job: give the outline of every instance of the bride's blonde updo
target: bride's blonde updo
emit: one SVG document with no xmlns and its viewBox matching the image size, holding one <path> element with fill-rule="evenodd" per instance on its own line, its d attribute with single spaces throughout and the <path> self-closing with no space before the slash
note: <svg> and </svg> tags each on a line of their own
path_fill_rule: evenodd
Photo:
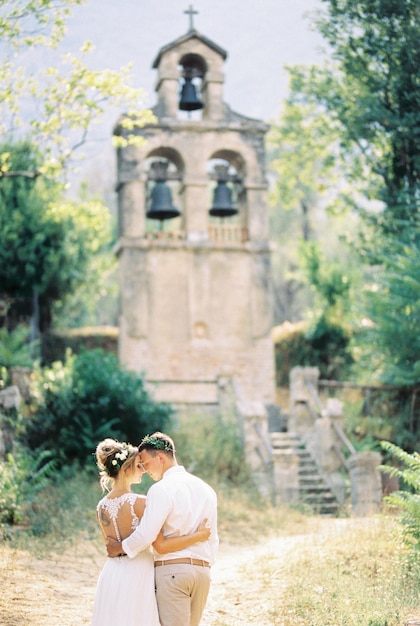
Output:
<svg viewBox="0 0 420 626">
<path fill-rule="evenodd" d="M 134 463 L 138 453 L 138 448 L 127 443 L 118 441 L 110 438 L 106 438 L 98 444 L 95 454 L 97 465 L 99 469 L 100 483 L 103 490 L 108 490 L 117 476 L 121 468 L 129 469 Z"/>
</svg>

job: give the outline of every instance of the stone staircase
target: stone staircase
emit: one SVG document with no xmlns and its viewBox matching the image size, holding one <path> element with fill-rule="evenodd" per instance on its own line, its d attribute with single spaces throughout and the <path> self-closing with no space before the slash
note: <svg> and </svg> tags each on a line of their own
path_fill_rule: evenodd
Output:
<svg viewBox="0 0 420 626">
<path fill-rule="evenodd" d="M 311 511 L 317 514 L 325 516 L 338 516 L 339 512 L 339 504 L 336 497 L 329 487 L 325 479 L 320 472 L 315 461 L 302 438 L 297 434 L 289 432 L 269 432 L 270 440 L 272 448 L 277 451 L 291 451 L 298 457 L 299 463 L 299 502 L 309 507 Z"/>
</svg>

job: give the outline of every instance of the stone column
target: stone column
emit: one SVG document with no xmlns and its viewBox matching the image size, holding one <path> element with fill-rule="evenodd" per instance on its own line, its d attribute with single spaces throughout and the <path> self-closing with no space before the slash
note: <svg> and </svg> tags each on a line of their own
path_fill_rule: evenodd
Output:
<svg viewBox="0 0 420 626">
<path fill-rule="evenodd" d="M 203 113 L 203 119 L 210 120 L 220 120 L 223 116 L 223 88 L 224 76 L 222 71 L 209 71 L 206 75 L 201 88 L 201 94 L 204 106 Z"/>
<path fill-rule="evenodd" d="M 314 444 L 312 448 L 313 453 L 319 466 L 324 472 L 328 474 L 339 469 L 341 465 L 341 461 L 334 449 L 334 444 L 340 445 L 338 438 L 332 426 L 332 420 L 328 417 L 323 417 L 316 420 L 314 427 Z"/>
<path fill-rule="evenodd" d="M 185 228 L 187 232 L 187 239 L 192 242 L 204 242 L 208 240 L 208 207 L 203 206 L 203 199 L 207 199 L 207 191 L 208 181 L 190 177 L 184 180 L 183 194 L 184 198 L 183 204 L 184 208 L 184 218 Z"/>
<path fill-rule="evenodd" d="M 265 437 L 268 437 L 267 418 L 267 414 L 264 405 L 259 402 L 247 402 L 242 400 L 236 403 L 236 409 L 240 416 L 242 423 L 242 429 L 245 453 L 248 462 L 253 469 L 260 467 L 261 463 L 261 459 L 256 451 L 258 438 L 256 424 Z"/>
<path fill-rule="evenodd" d="M 381 455 L 377 452 L 359 452 L 351 456 L 348 461 L 352 496 L 352 511 L 355 516 L 365 516 L 375 514 L 381 511 L 382 495 L 381 479 L 378 467 L 381 463 Z"/>
<path fill-rule="evenodd" d="M 326 408 L 322 416 L 315 420 L 314 425 L 314 440 L 311 449 L 319 466 L 326 474 L 330 474 L 340 469 L 342 463 L 340 458 L 335 450 L 335 446 L 341 448 L 341 442 L 339 437 L 333 426 L 333 421 L 342 427 L 343 417 L 342 403 L 338 399 L 330 398 L 327 399 Z"/>
<path fill-rule="evenodd" d="M 245 457 L 253 472 L 260 493 L 266 497 L 270 496 L 273 490 L 272 462 L 271 451 L 264 446 L 267 442 L 269 446 L 268 434 L 267 413 L 263 403 L 239 400 L 236 403 L 236 412 L 241 425 Z"/>
<path fill-rule="evenodd" d="M 307 382 L 311 383 L 316 390 L 318 389 L 319 371 L 318 367 L 304 367 L 298 366 L 291 369 L 289 377 L 290 381 L 290 399 L 291 407 L 297 402 L 311 402 L 311 396 L 306 384 Z"/>
<path fill-rule="evenodd" d="M 140 237 L 144 236 L 145 230 L 145 189 L 143 180 L 136 179 L 119 183 L 118 190 L 119 218 L 120 237 Z"/>
<path fill-rule="evenodd" d="M 164 117 L 176 118 L 178 113 L 179 83 L 179 73 L 176 68 L 176 62 L 174 70 L 171 66 L 172 55 L 171 53 L 168 60 L 167 58 L 159 68 L 159 74 L 155 88 L 158 98 L 158 113 L 159 117 L 166 118 Z"/>
<path fill-rule="evenodd" d="M 310 407 L 314 403 L 306 383 L 309 382 L 317 391 L 318 385 L 319 373 L 319 369 L 315 367 L 294 367 L 290 372 L 290 404 L 288 430 L 294 432 L 306 435 L 313 430 L 315 424 L 316 412 L 311 413 Z"/>
<path fill-rule="evenodd" d="M 288 504 L 297 504 L 299 501 L 299 456 L 291 449 L 285 449 L 281 450 L 273 450 L 274 475 L 274 479 L 276 499 Z"/>
<path fill-rule="evenodd" d="M 267 183 L 255 183 L 249 182 L 244 184 L 246 191 L 248 214 L 248 225 L 249 239 L 252 241 L 267 241 L 269 234 L 268 213 L 266 209 L 267 205 Z"/>
</svg>

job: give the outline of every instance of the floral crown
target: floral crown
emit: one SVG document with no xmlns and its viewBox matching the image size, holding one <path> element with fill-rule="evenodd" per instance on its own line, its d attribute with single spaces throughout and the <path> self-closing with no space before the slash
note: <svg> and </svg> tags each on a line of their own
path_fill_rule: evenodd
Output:
<svg viewBox="0 0 420 626">
<path fill-rule="evenodd" d="M 155 436 L 151 436 L 147 435 L 141 441 L 138 448 L 143 448 L 147 446 L 151 447 L 156 450 L 161 450 L 169 452 L 174 452 L 174 448 L 170 441 L 165 440 Z"/>
<path fill-rule="evenodd" d="M 130 450 L 129 446 L 125 443 L 122 444 L 122 449 L 109 456 L 107 459 L 105 467 L 109 475 L 115 475 L 120 469 L 130 456 Z"/>
</svg>

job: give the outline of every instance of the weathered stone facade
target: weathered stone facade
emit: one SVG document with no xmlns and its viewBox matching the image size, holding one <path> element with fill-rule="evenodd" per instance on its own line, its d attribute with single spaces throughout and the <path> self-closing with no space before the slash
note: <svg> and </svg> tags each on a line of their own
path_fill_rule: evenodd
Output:
<svg viewBox="0 0 420 626">
<path fill-rule="evenodd" d="M 263 122 L 235 114 L 223 100 L 223 64 L 226 58 L 225 51 L 193 29 L 185 35 L 160 50 L 153 65 L 158 74 L 156 89 L 158 101 L 154 110 L 156 122 L 134 132 L 147 139 L 142 147 L 127 146 L 118 151 L 119 239 L 116 250 L 119 259 L 121 298 L 119 360 L 132 371 L 145 372 L 147 380 L 156 386 L 156 398 L 170 402 L 216 404 L 218 400 L 218 380 L 222 377 L 234 378 L 245 400 L 273 404 L 275 386 L 273 346 L 270 333 L 272 324 L 270 253 L 266 199 L 267 189 L 264 166 L 264 138 L 268 127 Z M 180 217 L 162 222 L 163 228 L 146 217 L 153 180 L 151 163 L 157 159 L 168 164 L 167 185 L 171 188 L 174 204 L 180 211 Z M 212 162 L 224 162 L 232 173 L 229 182 L 235 189 L 238 214 L 233 217 L 214 219 L 209 214 L 215 180 Z M 179 85 L 184 67 L 192 68 L 201 79 L 202 112 L 187 116 L 179 110 Z M 121 135 L 126 132 L 119 123 L 114 132 Z"/>
</svg>

